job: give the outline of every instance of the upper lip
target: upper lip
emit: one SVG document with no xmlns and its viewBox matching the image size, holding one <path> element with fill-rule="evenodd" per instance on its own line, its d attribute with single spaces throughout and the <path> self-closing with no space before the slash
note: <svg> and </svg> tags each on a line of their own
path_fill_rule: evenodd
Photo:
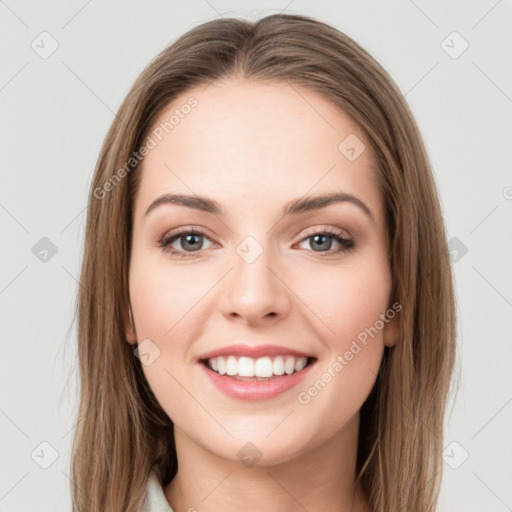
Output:
<svg viewBox="0 0 512 512">
<path fill-rule="evenodd" d="M 230 355 L 237 356 L 244 356 L 253 358 L 257 358 L 267 356 L 287 355 L 299 357 L 314 357 L 314 356 L 298 350 L 277 345 L 267 344 L 252 346 L 244 344 L 235 344 L 222 347 L 203 354 L 199 358 L 199 360 L 205 360 L 220 356 L 226 356 Z"/>
</svg>

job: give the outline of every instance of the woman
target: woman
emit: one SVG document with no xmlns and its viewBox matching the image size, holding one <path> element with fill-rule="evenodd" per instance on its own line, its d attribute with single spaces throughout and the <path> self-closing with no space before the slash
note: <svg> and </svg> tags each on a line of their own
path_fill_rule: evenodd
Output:
<svg viewBox="0 0 512 512">
<path fill-rule="evenodd" d="M 91 187 L 78 308 L 78 338 L 82 389 L 72 460 L 73 502 L 77 511 L 252 510 L 435 511 L 442 473 L 443 418 L 455 353 L 455 306 L 451 272 L 438 194 L 419 130 L 398 88 L 379 64 L 348 36 L 314 19 L 296 15 L 270 15 L 254 23 L 235 19 L 212 20 L 191 30 L 166 49 L 142 72 L 121 106 L 104 143 Z"/>
</svg>

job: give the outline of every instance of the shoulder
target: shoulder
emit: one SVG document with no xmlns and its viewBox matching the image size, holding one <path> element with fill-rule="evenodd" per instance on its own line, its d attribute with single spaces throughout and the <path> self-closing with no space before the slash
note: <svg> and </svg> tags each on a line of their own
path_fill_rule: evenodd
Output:
<svg viewBox="0 0 512 512">
<path fill-rule="evenodd" d="M 148 477 L 145 500 L 141 509 L 140 512 L 174 512 L 168 503 L 164 494 L 163 489 L 155 472 L 151 471 Z"/>
</svg>

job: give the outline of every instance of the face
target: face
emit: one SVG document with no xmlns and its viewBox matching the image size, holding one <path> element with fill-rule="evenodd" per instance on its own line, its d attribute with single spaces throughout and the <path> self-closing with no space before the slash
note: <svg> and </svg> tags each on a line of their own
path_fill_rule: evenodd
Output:
<svg viewBox="0 0 512 512">
<path fill-rule="evenodd" d="M 142 368 L 155 395 L 181 435 L 212 454 L 237 462 L 241 456 L 239 450 L 249 442 L 258 449 L 259 464 L 284 462 L 318 446 L 342 432 L 354 419 L 375 383 L 384 348 L 395 343 L 390 301 L 391 277 L 383 200 L 374 170 L 370 148 L 358 126 L 317 93 L 285 83 L 266 84 L 233 79 L 188 90 L 169 105 L 154 124 L 153 131 L 169 120 L 177 108 L 180 113 L 167 133 L 160 128 L 143 163 L 142 176 L 134 207 L 134 223 L 129 282 L 133 322 L 126 322 L 127 342 L 137 343 L 150 354 Z M 299 203 L 327 194 L 346 194 L 344 200 L 300 207 Z M 172 195 L 191 196 L 188 205 L 168 197 Z M 224 357 L 213 357 L 219 349 Z"/>
</svg>

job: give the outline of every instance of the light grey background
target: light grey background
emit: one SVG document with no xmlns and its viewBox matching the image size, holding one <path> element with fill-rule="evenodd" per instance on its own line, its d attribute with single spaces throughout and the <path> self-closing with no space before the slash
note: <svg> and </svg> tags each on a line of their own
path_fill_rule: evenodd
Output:
<svg viewBox="0 0 512 512">
<path fill-rule="evenodd" d="M 221 16 L 253 19 L 280 11 L 310 15 L 334 25 L 366 48 L 389 72 L 407 98 L 423 134 L 435 172 L 453 254 L 459 313 L 458 393 L 453 395 L 446 422 L 445 469 L 439 512 L 499 512 L 512 509 L 512 384 L 511 372 L 512 254 L 511 218 L 512 206 L 512 4 L 510 0 L 454 1 L 450 2 L 417 0 L 310 2 L 294 0 L 240 2 L 216 0 L 168 1 L 0 1 L 0 44 L 1 165 L 0 212 L 2 238 L 0 289 L 2 331 L 0 427 L 1 436 L 0 505 L 1 512 L 70 510 L 69 459 L 77 402 L 75 341 L 74 328 L 67 343 L 79 273 L 88 189 L 101 144 L 116 111 L 136 77 L 156 53 L 196 24 Z M 56 246 L 57 254 L 43 252 L 45 236 Z M 51 56 L 44 55 L 56 40 L 58 47 Z"/>
</svg>

